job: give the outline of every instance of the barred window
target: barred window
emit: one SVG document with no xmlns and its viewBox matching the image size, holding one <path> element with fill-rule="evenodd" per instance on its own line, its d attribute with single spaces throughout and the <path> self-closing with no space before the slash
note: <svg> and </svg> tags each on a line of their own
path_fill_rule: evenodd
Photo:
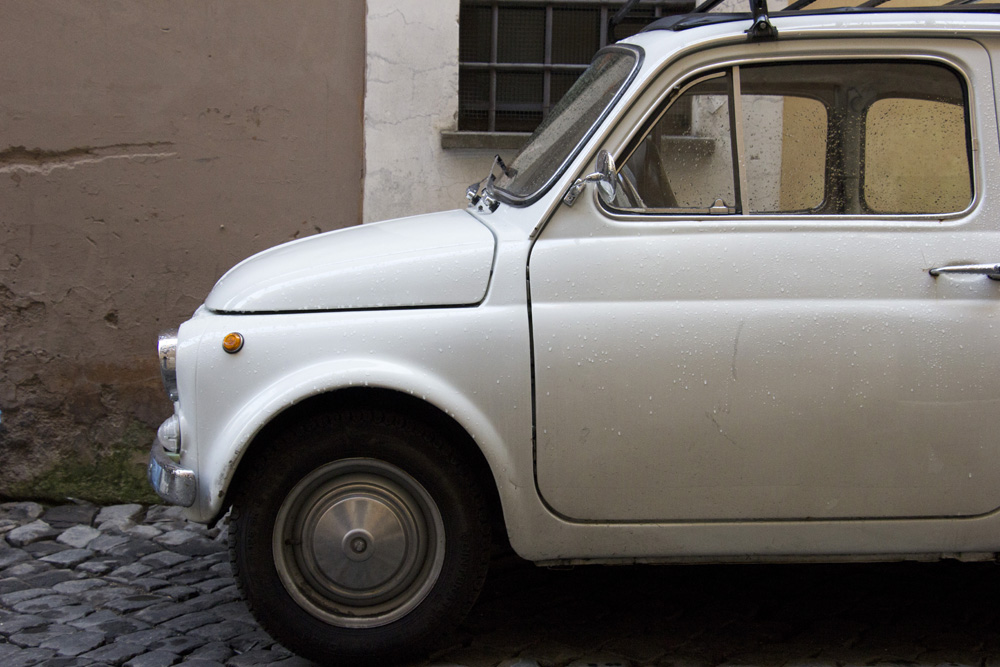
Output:
<svg viewBox="0 0 1000 667">
<path fill-rule="evenodd" d="M 598 0 L 566 2 L 549 2 L 542 0 L 462 0 L 460 9 L 459 82 L 459 130 L 477 132 L 532 132 L 586 68 L 599 48 L 636 33 L 655 18 L 690 10 L 694 3 L 690 0 L 641 0 L 620 23 L 609 30 L 609 21 L 624 3 Z M 678 119 L 679 127 L 686 127 L 685 119 Z"/>
</svg>

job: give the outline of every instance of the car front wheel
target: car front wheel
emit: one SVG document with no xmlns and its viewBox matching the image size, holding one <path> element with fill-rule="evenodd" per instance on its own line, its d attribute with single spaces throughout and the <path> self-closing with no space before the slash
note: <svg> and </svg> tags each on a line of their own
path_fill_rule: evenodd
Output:
<svg viewBox="0 0 1000 667">
<path fill-rule="evenodd" d="M 318 415 L 279 434 L 265 443 L 266 449 L 252 459 L 236 486 L 230 530 L 230 551 L 237 580 L 255 616 L 276 639 L 299 654 L 322 663 L 346 660 L 375 663 L 415 656 L 430 649 L 465 616 L 483 584 L 491 546 L 483 498 L 466 463 L 451 444 L 419 421 L 399 415 L 365 412 Z"/>
</svg>

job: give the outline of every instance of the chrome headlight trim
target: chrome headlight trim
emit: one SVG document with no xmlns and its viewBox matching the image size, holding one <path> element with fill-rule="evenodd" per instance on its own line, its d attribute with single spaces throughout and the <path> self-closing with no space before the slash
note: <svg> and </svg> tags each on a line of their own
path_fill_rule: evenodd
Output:
<svg viewBox="0 0 1000 667">
<path fill-rule="evenodd" d="M 171 401 L 176 402 L 179 396 L 178 392 L 176 368 L 176 354 L 178 341 L 177 334 L 177 329 L 171 329 L 160 333 L 158 339 L 158 352 L 161 374 L 166 392 Z"/>
</svg>

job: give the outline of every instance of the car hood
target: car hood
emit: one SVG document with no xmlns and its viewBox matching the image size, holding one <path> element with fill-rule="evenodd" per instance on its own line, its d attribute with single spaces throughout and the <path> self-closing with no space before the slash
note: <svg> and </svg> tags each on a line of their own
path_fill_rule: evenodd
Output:
<svg viewBox="0 0 1000 667">
<path fill-rule="evenodd" d="M 495 243 L 492 232 L 471 214 L 457 210 L 352 227 L 322 234 L 280 245 L 248 258 L 228 271 L 217 283 L 205 301 L 211 311 L 232 313 L 291 312 L 406 307 L 473 305 L 484 298 L 491 274 Z"/>
</svg>

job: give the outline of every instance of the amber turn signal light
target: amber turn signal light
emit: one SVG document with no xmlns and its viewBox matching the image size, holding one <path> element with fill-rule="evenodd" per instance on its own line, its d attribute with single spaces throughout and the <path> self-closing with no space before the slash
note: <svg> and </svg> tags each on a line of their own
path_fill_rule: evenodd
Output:
<svg viewBox="0 0 1000 667">
<path fill-rule="evenodd" d="M 233 332 L 228 334 L 223 338 L 222 347 L 227 353 L 234 354 L 242 349 L 244 342 L 244 337 L 239 333 Z"/>
</svg>

